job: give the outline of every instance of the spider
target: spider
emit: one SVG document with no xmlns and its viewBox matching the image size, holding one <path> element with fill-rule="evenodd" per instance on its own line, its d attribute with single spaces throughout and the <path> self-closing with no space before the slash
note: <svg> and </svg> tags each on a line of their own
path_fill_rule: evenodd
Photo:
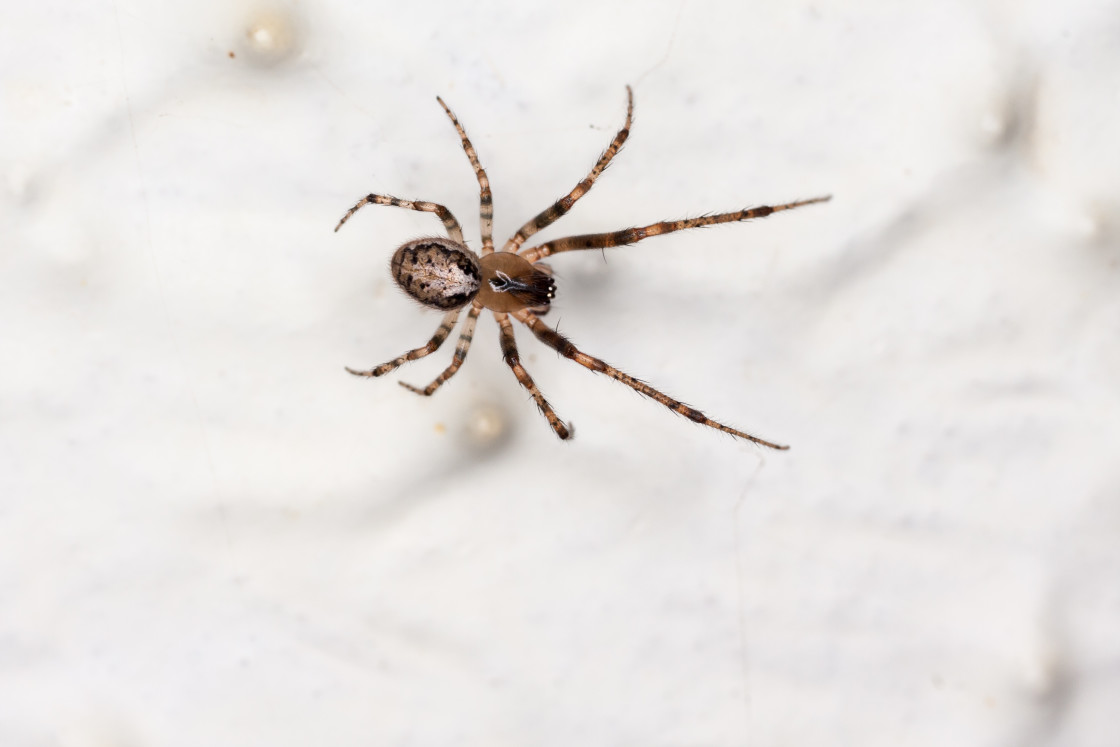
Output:
<svg viewBox="0 0 1120 747">
<path fill-rule="evenodd" d="M 449 237 L 423 237 L 406 242 L 397 249 L 389 264 L 394 281 L 410 296 L 422 305 L 444 311 L 442 322 L 427 344 L 369 370 L 345 369 L 354 376 L 381 377 L 405 363 L 433 354 L 449 336 L 464 308 L 469 307 L 450 365 L 425 388 L 398 382 L 408 390 L 429 397 L 460 369 L 470 347 L 476 322 L 483 309 L 489 309 L 500 327 L 500 347 L 505 361 L 560 439 L 568 439 L 573 432 L 556 414 L 520 361 L 511 316 L 526 326 L 541 342 L 581 365 L 623 383 L 693 421 L 765 447 L 782 450 L 789 448 L 709 419 L 706 415 L 584 352 L 539 318 L 548 311 L 557 289 L 550 267 L 539 260 L 561 252 L 626 246 L 651 237 L 692 228 L 764 217 L 774 213 L 829 200 L 828 196 L 683 220 L 667 221 L 612 232 L 565 237 L 522 249 L 525 241 L 566 214 L 581 197 L 587 193 L 628 139 L 633 115 L 633 91 L 628 85 L 625 123 L 589 173 L 569 193 L 523 225 L 497 252 L 492 239 L 493 201 L 488 178 L 465 131 L 442 97 L 436 97 L 456 130 L 480 185 L 480 219 L 482 246 L 479 255 L 466 246 L 460 224 L 445 206 L 431 202 L 405 200 L 386 195 L 368 194 L 348 210 L 335 228 L 335 233 L 360 209 L 368 204 L 387 205 L 436 214 L 441 220 Z"/>
</svg>

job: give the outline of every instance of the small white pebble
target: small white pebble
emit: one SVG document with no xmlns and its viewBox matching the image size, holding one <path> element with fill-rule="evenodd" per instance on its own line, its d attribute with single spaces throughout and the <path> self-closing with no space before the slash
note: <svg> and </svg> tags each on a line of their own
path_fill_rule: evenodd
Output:
<svg viewBox="0 0 1120 747">
<path fill-rule="evenodd" d="M 482 446 L 492 444 L 500 439 L 508 431 L 508 419 L 504 410 L 490 403 L 480 403 L 474 407 L 467 420 L 467 430 L 470 438 L 478 445 Z"/>
<path fill-rule="evenodd" d="M 260 64 L 273 65 L 283 61 L 294 55 L 298 49 L 298 23 L 291 15 L 277 10 L 260 11 L 249 19 L 245 33 L 247 57 Z"/>
</svg>

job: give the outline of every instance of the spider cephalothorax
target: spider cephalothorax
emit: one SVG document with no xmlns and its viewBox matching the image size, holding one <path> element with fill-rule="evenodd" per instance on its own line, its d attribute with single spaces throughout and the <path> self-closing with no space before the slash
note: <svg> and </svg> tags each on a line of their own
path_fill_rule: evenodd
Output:
<svg viewBox="0 0 1120 747">
<path fill-rule="evenodd" d="M 459 370 L 468 352 L 477 318 L 483 309 L 489 309 L 500 327 L 500 342 L 504 359 L 561 439 L 568 439 L 572 431 L 557 417 L 521 363 L 509 315 L 526 325 L 540 341 L 587 368 L 603 373 L 696 422 L 773 449 L 787 448 L 711 420 L 707 416 L 584 352 L 538 318 L 549 310 L 556 288 L 550 268 L 539 261 L 555 253 L 629 245 L 653 236 L 701 226 L 759 218 L 777 212 L 828 200 L 827 196 L 772 206 L 765 206 L 686 220 L 666 221 L 620 231 L 561 238 L 522 250 L 521 246 L 529 237 L 562 217 L 587 192 L 626 141 L 632 120 L 633 104 L 632 90 L 627 86 L 628 105 L 625 124 L 588 175 L 572 191 L 520 228 L 498 252 L 494 248 L 492 233 L 492 198 L 488 178 L 466 133 L 443 100 L 436 97 L 457 130 L 480 185 L 481 255 L 466 247 L 460 225 L 447 208 L 435 203 L 403 200 L 385 195 L 370 194 L 352 207 L 337 224 L 335 232 L 359 209 L 368 204 L 390 205 L 436 214 L 442 220 L 449 237 L 418 238 L 401 245 L 391 259 L 391 273 L 396 283 L 417 302 L 446 312 L 442 324 L 427 344 L 370 370 L 346 370 L 358 376 L 378 377 L 437 350 L 453 329 L 464 306 L 470 306 L 451 364 L 423 390 L 401 382 L 402 386 L 420 394 L 430 395 Z"/>
</svg>

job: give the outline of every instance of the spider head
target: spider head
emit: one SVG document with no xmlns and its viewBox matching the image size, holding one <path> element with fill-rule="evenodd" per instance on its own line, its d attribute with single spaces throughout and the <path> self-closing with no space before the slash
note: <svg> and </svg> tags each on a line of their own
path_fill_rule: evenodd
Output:
<svg viewBox="0 0 1120 747">
<path fill-rule="evenodd" d="M 556 291 L 556 285 L 549 271 L 535 266 L 515 253 L 502 251 L 489 254 L 481 258 L 482 282 L 478 297 L 483 306 L 499 312 L 515 312 L 523 309 L 542 313 L 547 311 Z"/>
</svg>

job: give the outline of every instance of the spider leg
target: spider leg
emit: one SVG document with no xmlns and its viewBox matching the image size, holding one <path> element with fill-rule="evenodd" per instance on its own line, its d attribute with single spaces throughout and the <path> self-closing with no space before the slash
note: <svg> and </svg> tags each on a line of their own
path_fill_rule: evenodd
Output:
<svg viewBox="0 0 1120 747">
<path fill-rule="evenodd" d="M 530 311 L 518 311 L 513 315 L 528 327 L 540 341 L 556 350 L 565 357 L 571 359 L 593 371 L 602 373 L 629 386 L 639 393 L 653 399 L 679 414 L 695 422 L 761 445 L 780 450 L 787 450 L 788 446 L 776 444 L 711 420 L 699 411 L 672 398 L 644 383 L 622 372 L 599 359 L 582 352 L 563 336 L 545 324 Z"/>
<path fill-rule="evenodd" d="M 506 313 L 492 312 L 500 327 L 500 343 L 504 359 L 513 371 L 520 384 L 530 392 L 538 407 L 560 439 L 568 439 L 571 435 L 569 428 L 560 420 L 539 390 L 531 377 L 520 363 L 519 355 L 514 336 L 513 327 Z"/>
<path fill-rule="evenodd" d="M 739 211 L 683 220 L 658 222 L 647 226 L 605 233 L 574 236 L 557 239 L 523 251 L 520 255 L 532 263 L 556 253 L 576 250 L 608 248 L 629 245 L 650 237 L 703 226 L 761 218 L 775 213 L 829 200 L 830 195 L 773 206 L 762 206 Z"/>
<path fill-rule="evenodd" d="M 386 195 L 369 194 L 353 206 L 343 217 L 336 226 L 334 230 L 336 233 L 352 215 L 367 204 L 390 205 L 417 211 L 434 213 L 442 220 L 446 230 L 451 239 L 461 244 L 464 242 L 463 234 L 459 223 L 447 208 L 441 205 L 429 202 L 404 200 Z"/>
<path fill-rule="evenodd" d="M 473 167 L 480 186 L 480 231 L 483 244 L 481 253 L 485 255 L 494 251 L 492 234 L 493 214 L 492 194 L 487 174 L 481 166 L 475 150 L 464 129 L 450 109 L 441 98 L 437 96 L 438 101 L 455 127 L 461 139 L 462 146 Z"/>
<path fill-rule="evenodd" d="M 603 172 L 628 138 L 632 121 L 633 103 L 632 89 L 627 85 L 627 111 L 625 123 L 612 142 L 602 154 L 588 176 L 576 185 L 573 190 L 522 226 L 514 236 L 509 239 L 503 248 L 503 251 L 517 252 L 526 239 L 548 226 L 567 213 L 580 198 L 589 191 L 596 180 Z"/>
<path fill-rule="evenodd" d="M 456 373 L 464 361 L 471 344 L 477 319 L 483 308 L 480 304 L 474 303 L 469 311 L 460 333 L 452 362 L 439 376 L 426 387 L 422 389 L 403 382 L 398 382 L 403 387 L 422 396 L 431 396 L 444 383 Z"/>
<path fill-rule="evenodd" d="M 436 351 L 448 336 L 456 323 L 461 309 L 456 309 L 446 313 L 440 326 L 430 340 L 422 347 L 410 351 L 392 360 L 369 370 L 357 370 L 346 367 L 347 371 L 354 375 L 366 377 L 379 377 L 397 368 L 406 362 L 412 361 L 426 356 Z"/>
</svg>

